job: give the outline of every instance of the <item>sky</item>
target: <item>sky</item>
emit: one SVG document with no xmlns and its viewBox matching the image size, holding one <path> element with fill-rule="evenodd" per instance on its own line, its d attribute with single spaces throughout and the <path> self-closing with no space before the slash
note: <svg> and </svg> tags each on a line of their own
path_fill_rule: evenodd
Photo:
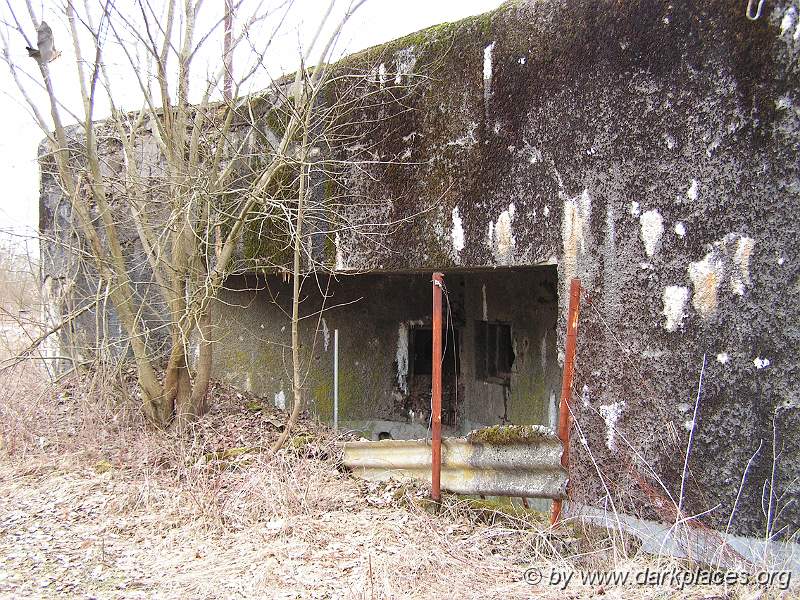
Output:
<svg viewBox="0 0 800 600">
<path fill-rule="evenodd" d="M 34 237 L 38 221 L 38 171 L 36 159 L 37 147 L 43 136 L 21 98 L 5 63 L 0 62 L 0 180 L 3 184 L 0 199 L 0 243 Z M 336 57 L 382 43 L 439 23 L 456 20 L 491 10 L 500 5 L 503 0 L 367 0 L 346 27 L 336 49 Z M 329 0 L 296 0 L 281 34 L 266 56 L 264 67 L 265 75 L 250 86 L 259 89 L 271 78 L 293 70 L 297 64 L 298 47 L 307 45 Z M 62 51 L 62 56 L 51 64 L 50 70 L 59 96 L 67 107 L 80 114 L 80 98 L 67 22 L 60 7 L 64 3 L 54 0 L 33 0 L 35 11 L 52 27 L 56 48 Z M 109 69 L 114 97 L 123 100 L 137 98 L 137 89 L 131 77 L 125 77 L 124 52 L 110 45 L 106 60 Z M 9 40 L 12 61 L 34 74 L 35 63 L 27 55 L 24 42 L 16 32 L 6 29 L 5 35 Z M 202 15 L 203 23 L 214 23 L 222 14 L 223 0 L 206 0 Z M 35 40 L 36 36 L 27 14 L 24 0 L 11 0 L 11 5 L 30 37 Z M 4 10 L 0 27 L 9 20 L 9 10 Z M 38 103 L 47 115 L 46 107 L 40 94 Z M 118 0 L 117 4 L 128 2 L 132 8 L 135 0 Z M 208 49 L 215 53 L 218 46 L 209 43 Z M 197 71 L 197 76 L 205 78 L 202 68 Z M 151 0 L 152 4 L 159 5 L 161 0 Z M 240 63 L 237 55 L 234 69 Z M 138 108 L 134 103 L 126 108 Z"/>
</svg>

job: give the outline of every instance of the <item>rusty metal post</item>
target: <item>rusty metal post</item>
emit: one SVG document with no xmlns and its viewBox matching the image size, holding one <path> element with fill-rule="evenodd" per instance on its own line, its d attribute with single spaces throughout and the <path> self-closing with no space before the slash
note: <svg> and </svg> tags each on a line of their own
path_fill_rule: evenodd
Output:
<svg viewBox="0 0 800 600">
<path fill-rule="evenodd" d="M 431 406 L 432 452 L 431 475 L 432 488 L 431 497 L 434 502 L 439 502 L 441 498 L 440 482 L 441 476 L 441 411 L 442 389 L 442 303 L 443 273 L 433 273 L 433 315 L 432 338 L 432 395 Z"/>
<path fill-rule="evenodd" d="M 570 288 L 570 296 L 567 323 L 567 331 L 565 345 L 565 353 L 559 413 L 558 435 L 563 445 L 561 464 L 569 475 L 570 408 L 569 403 L 571 395 L 574 371 L 574 361 L 576 352 L 577 326 L 579 315 L 581 286 L 579 278 L 572 278 Z M 557 524 L 560 516 L 562 507 L 562 500 L 553 500 L 551 516 L 551 525 Z"/>
</svg>

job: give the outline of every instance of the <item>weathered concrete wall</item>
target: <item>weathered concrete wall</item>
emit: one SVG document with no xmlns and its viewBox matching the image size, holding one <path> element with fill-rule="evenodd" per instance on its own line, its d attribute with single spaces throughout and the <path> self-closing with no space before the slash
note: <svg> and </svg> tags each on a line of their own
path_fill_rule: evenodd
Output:
<svg viewBox="0 0 800 600">
<path fill-rule="evenodd" d="M 578 275 L 591 298 L 580 320 L 574 412 L 579 429 L 571 449 L 573 497 L 582 502 L 603 503 L 607 488 L 624 502 L 620 506 L 648 517 L 659 513 L 654 495 L 678 497 L 690 428 L 695 432 L 683 508 L 716 526 L 744 534 L 792 536 L 800 519 L 800 426 L 797 348 L 800 342 L 800 226 L 795 216 L 800 206 L 800 77 L 800 4 L 787 0 L 768 2 L 759 21 L 745 19 L 745 3 L 713 0 L 682 4 L 655 1 L 551 0 L 511 3 L 490 14 L 432 28 L 345 59 L 337 67 L 361 78 L 359 89 L 328 89 L 326 101 L 368 92 L 375 102 L 347 115 L 340 131 L 353 141 L 335 149 L 338 158 L 363 161 L 324 192 L 353 199 L 349 223 L 395 223 L 380 245 L 366 244 L 364 235 L 342 233 L 327 259 L 340 270 L 433 271 L 456 269 L 558 264 L 558 335 L 563 337 L 568 281 Z M 371 416 L 392 414 L 398 320 L 420 320 L 429 314 L 428 286 L 399 286 L 377 278 L 366 301 L 332 310 L 327 323 L 340 316 L 360 334 L 342 338 L 343 352 L 354 359 L 341 383 L 350 398 L 369 398 Z M 234 293 L 237 301 L 253 296 L 253 302 L 220 325 L 219 370 L 241 384 L 288 396 L 287 355 L 279 345 L 289 339 L 279 320 L 263 320 L 264 291 Z M 546 423 L 557 370 L 546 367 L 543 386 L 534 372 L 527 384 L 537 399 L 525 415 L 507 414 Z M 509 309 L 508 320 L 529 309 L 532 295 L 515 287 L 513 302 L 491 296 L 515 274 L 498 269 L 487 285 L 488 303 Z M 309 354 L 320 366 L 308 386 L 324 415 L 330 377 L 322 356 Z M 497 397 L 488 391 L 489 403 L 470 407 L 479 422 L 497 415 Z M 474 306 L 483 286 L 464 280 L 464 305 Z M 550 336 L 545 344 L 549 358 L 564 346 L 562 337 Z M 692 417 L 704 356 L 706 363 L 696 420 Z M 536 323 L 527 334 L 530 349 L 544 336 Z M 237 327 L 260 340 L 251 344 L 236 336 Z M 398 87 L 412 82 L 398 108 Z M 356 296 L 343 279 L 340 297 Z M 469 319 L 465 319 L 464 344 L 470 339 Z M 286 301 L 289 286 L 283 286 L 278 304 Z"/>
<path fill-rule="evenodd" d="M 365 75 L 363 86 L 376 93 L 409 70 L 431 74 L 413 95 L 410 111 L 396 116 L 381 130 L 362 129 L 363 143 L 345 149 L 342 156 L 361 157 L 367 150 L 378 162 L 365 178 L 354 171 L 349 185 L 353 192 L 383 199 L 380 211 L 366 217 L 399 220 L 427 207 L 426 213 L 403 224 L 383 250 L 365 252 L 357 236 L 340 239 L 341 267 L 394 269 L 558 263 L 562 327 L 569 279 L 577 274 L 593 300 L 581 319 L 578 351 L 576 416 L 588 447 L 577 438 L 572 450 L 573 490 L 578 500 L 592 502 L 606 495 L 587 451 L 591 451 L 612 488 L 648 514 L 654 504 L 647 486 L 678 497 L 689 430 L 695 428 L 685 508 L 689 513 L 711 510 L 705 519 L 725 528 L 733 510 L 732 529 L 743 533 L 793 535 L 800 520 L 800 427 L 797 348 L 800 338 L 798 230 L 800 111 L 798 71 L 800 6 L 795 2 L 771 2 L 757 22 L 744 18 L 745 3 L 708 0 L 690 4 L 651 1 L 609 2 L 554 0 L 507 5 L 494 13 L 428 30 L 351 57 L 346 64 Z M 692 420 L 703 356 L 707 359 L 697 420 Z M 762 505 L 772 507 L 767 522 Z"/>
<path fill-rule="evenodd" d="M 91 307 L 48 340 L 49 354 L 70 357 L 74 361 L 57 361 L 57 368 L 69 368 L 84 361 L 90 361 L 99 351 L 106 355 L 116 355 L 128 351 L 128 342 L 121 323 L 107 298 L 106 286 L 99 281 L 89 245 L 80 233 L 78 221 L 57 180 L 57 170 L 47 142 L 42 142 L 38 152 L 41 172 L 39 222 L 40 244 L 40 266 L 43 294 L 48 318 L 54 326 L 86 306 Z M 136 309 L 141 316 L 151 348 L 163 353 L 168 335 L 165 301 L 153 279 L 146 255 L 139 240 L 135 223 L 127 204 L 118 201 L 125 189 L 120 144 L 105 134 L 100 136 L 98 154 L 104 179 L 114 184 L 108 186 L 107 192 L 132 284 Z M 164 177 L 153 141 L 145 138 L 138 141 L 142 171 L 155 178 Z M 79 125 L 67 128 L 68 139 L 75 160 L 83 163 L 83 133 Z M 170 213 L 154 201 L 150 206 L 159 206 L 160 215 L 149 215 L 153 223 L 167 223 Z M 98 208 L 92 204 L 90 211 L 95 222 L 99 222 Z M 105 241 L 102 227 L 97 227 L 101 242 Z"/>
</svg>

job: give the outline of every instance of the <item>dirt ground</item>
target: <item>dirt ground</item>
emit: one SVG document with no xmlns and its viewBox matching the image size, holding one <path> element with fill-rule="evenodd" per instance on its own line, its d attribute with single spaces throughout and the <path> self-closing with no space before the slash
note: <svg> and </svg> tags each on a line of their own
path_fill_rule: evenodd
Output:
<svg viewBox="0 0 800 600">
<path fill-rule="evenodd" d="M 791 593 L 746 588 L 696 588 L 680 591 L 666 587 L 571 585 L 567 588 L 525 582 L 525 569 L 630 568 L 652 558 L 621 553 L 613 533 L 590 532 L 569 525 L 553 532 L 537 512 L 511 516 L 450 497 L 437 515 L 426 510 L 425 488 L 409 484 L 366 484 L 341 470 L 333 432 L 308 420 L 301 422 L 286 448 L 273 456 L 263 450 L 282 428 L 283 416 L 256 399 L 215 383 L 212 393 L 213 411 L 190 432 L 155 432 L 144 426 L 125 373 L 88 377 L 56 386 L 7 373 L 0 394 L 0 425 L 3 445 L 0 460 L 0 597 L 11 598 L 686 598 L 797 598 Z"/>
</svg>

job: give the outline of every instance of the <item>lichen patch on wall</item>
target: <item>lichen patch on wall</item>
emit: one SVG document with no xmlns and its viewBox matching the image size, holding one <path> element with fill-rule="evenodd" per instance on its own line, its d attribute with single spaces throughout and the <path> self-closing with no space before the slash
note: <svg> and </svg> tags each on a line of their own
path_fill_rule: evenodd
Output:
<svg viewBox="0 0 800 600">
<path fill-rule="evenodd" d="M 675 331 L 681 326 L 682 322 L 686 315 L 685 306 L 689 296 L 689 289 L 683 286 L 668 286 L 664 289 L 663 296 L 663 309 L 662 313 L 666 318 L 664 326 L 668 331 Z"/>
<path fill-rule="evenodd" d="M 664 230 L 663 223 L 663 218 L 657 209 L 653 209 L 644 213 L 640 216 L 641 234 L 641 238 L 644 244 L 646 253 L 648 257 L 652 257 L 655 253 L 656 249 Z"/>
</svg>

